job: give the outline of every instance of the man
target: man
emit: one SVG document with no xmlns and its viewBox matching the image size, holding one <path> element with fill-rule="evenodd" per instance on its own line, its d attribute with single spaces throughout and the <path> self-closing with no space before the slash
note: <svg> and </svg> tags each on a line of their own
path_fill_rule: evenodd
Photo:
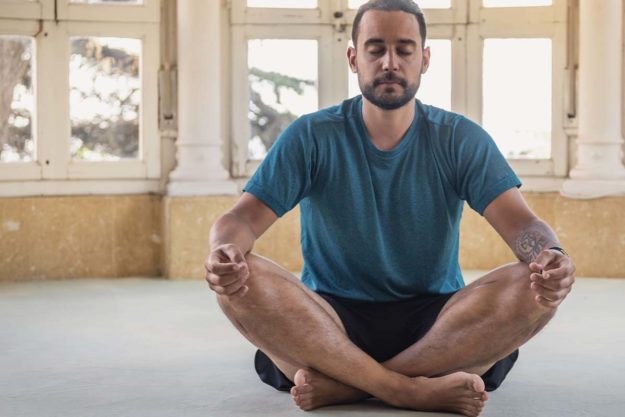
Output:
<svg viewBox="0 0 625 417">
<path fill-rule="evenodd" d="M 305 411 L 330 404 L 359 401 L 371 395 L 393 406 L 422 410 L 443 410 L 477 417 L 489 396 L 501 383 L 517 358 L 517 349 L 548 323 L 574 282 L 574 264 L 560 247 L 555 233 L 528 208 L 518 189 L 520 183 L 491 139 L 480 127 L 459 115 L 425 105 L 413 99 L 430 61 L 430 48 L 425 48 L 426 26 L 418 6 L 410 0 L 374 0 L 360 7 L 353 24 L 353 46 L 347 53 L 349 64 L 358 77 L 362 95 L 295 121 L 283 132 L 233 208 L 214 223 L 210 235 L 211 252 L 205 264 L 210 288 L 216 292 L 220 306 L 239 331 L 258 348 L 254 364 L 262 380 L 280 390 L 290 390 L 296 404 Z M 486 218 L 520 259 L 517 263 L 501 266 L 465 288 L 458 263 L 459 224 L 464 201 Z M 251 252 L 254 243 L 277 219 L 299 203 L 301 208 L 302 246 L 305 263 L 301 281 L 280 266 Z"/>
</svg>

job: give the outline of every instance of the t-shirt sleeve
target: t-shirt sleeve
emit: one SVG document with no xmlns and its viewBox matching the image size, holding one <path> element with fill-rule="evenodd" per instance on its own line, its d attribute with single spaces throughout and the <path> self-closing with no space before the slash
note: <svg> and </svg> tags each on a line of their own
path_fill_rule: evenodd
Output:
<svg viewBox="0 0 625 417">
<path fill-rule="evenodd" d="M 293 208 L 308 194 L 312 183 L 313 156 L 314 148 L 310 126 L 304 118 L 299 118 L 287 127 L 270 149 L 267 155 L 245 187 L 243 191 L 250 193 L 267 205 L 280 217 Z"/>
<path fill-rule="evenodd" d="M 481 215 L 489 204 L 502 193 L 513 187 L 520 187 L 522 183 L 507 162 L 488 133 L 482 127 L 462 116 L 456 124 L 453 135 L 453 154 L 456 169 L 455 176 L 456 188 L 461 199 L 467 201 L 470 206 Z"/>
</svg>

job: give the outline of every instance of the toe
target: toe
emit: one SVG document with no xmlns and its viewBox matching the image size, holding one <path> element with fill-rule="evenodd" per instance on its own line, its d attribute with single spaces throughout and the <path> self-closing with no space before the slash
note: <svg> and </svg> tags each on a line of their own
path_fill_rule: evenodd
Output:
<svg viewBox="0 0 625 417">
<path fill-rule="evenodd" d="M 464 414 L 471 417 L 477 417 L 480 413 L 481 411 L 482 410 L 477 407 L 473 406 L 468 406 L 470 407 L 465 408 L 465 412 Z"/>
<path fill-rule="evenodd" d="M 475 392 L 482 393 L 485 391 L 485 386 L 484 382 L 480 376 L 476 375 L 472 375 L 472 387 Z"/>
<path fill-rule="evenodd" d="M 294 381 L 295 385 L 300 386 L 308 383 L 310 379 L 310 369 L 308 368 L 301 368 L 295 373 L 294 377 Z"/>
<path fill-rule="evenodd" d="M 313 409 L 313 404 L 311 400 L 312 399 L 304 399 L 306 400 L 302 400 L 298 405 L 300 408 L 301 409 L 305 411 L 308 411 Z"/>
<path fill-rule="evenodd" d="M 313 390 L 313 389 L 312 385 L 308 384 L 304 384 L 306 385 L 297 386 L 296 389 L 297 395 L 301 396 L 303 395 L 310 394 Z"/>
</svg>

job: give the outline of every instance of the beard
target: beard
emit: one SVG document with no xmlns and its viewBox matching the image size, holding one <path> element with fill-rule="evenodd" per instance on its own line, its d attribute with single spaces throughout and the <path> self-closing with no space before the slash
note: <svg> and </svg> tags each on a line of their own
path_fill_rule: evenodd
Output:
<svg viewBox="0 0 625 417">
<path fill-rule="evenodd" d="M 420 84 L 420 77 L 415 84 L 408 84 L 406 80 L 398 77 L 390 72 L 382 76 L 374 79 L 371 83 L 365 83 L 359 78 L 359 84 L 363 96 L 374 105 L 384 110 L 393 110 L 401 107 L 414 99 Z M 376 92 L 376 88 L 386 82 L 396 82 L 403 90 L 403 94 L 397 95 L 391 90 L 391 87 L 383 88 L 383 91 L 379 93 Z"/>
</svg>

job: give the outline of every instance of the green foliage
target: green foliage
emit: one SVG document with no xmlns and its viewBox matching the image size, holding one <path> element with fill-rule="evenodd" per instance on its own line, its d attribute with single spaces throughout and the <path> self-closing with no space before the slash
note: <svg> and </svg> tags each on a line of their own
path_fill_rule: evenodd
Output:
<svg viewBox="0 0 625 417">
<path fill-rule="evenodd" d="M 281 132 L 298 117 L 289 111 L 281 112 L 263 101 L 261 95 L 252 87 L 256 84 L 266 82 L 270 84 L 276 97 L 276 103 L 281 104 L 281 95 L 284 90 L 291 90 L 301 96 L 304 92 L 304 86 L 314 86 L 315 82 L 311 80 L 305 80 L 292 77 L 275 72 L 271 72 L 263 71 L 257 68 L 250 68 L 249 75 L 250 110 L 249 117 L 252 137 L 258 136 L 267 150 L 271 147 Z"/>
</svg>

